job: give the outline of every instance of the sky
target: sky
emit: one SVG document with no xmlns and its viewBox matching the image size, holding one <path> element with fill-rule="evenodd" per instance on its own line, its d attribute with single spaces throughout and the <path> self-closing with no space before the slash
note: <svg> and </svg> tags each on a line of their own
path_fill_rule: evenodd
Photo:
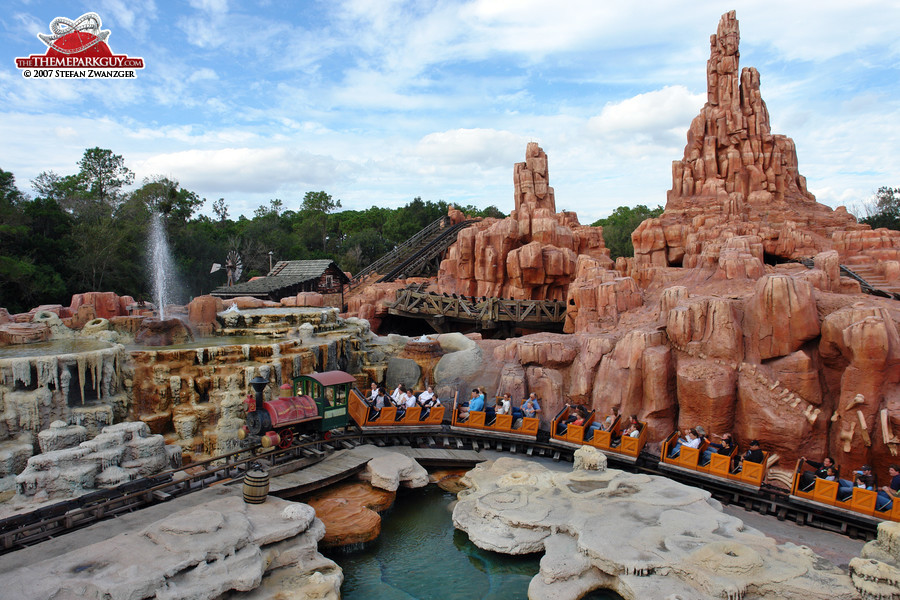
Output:
<svg viewBox="0 0 900 600">
<path fill-rule="evenodd" d="M 671 161 L 682 158 L 688 126 L 705 101 L 709 38 L 723 13 L 736 9 L 741 33 L 741 66 L 755 66 L 761 74 L 761 92 L 770 112 L 772 131 L 795 139 L 801 171 L 820 203 L 859 209 L 879 186 L 900 187 L 900 0 L 735 1 L 615 2 L 608 0 L 350 0 L 264 1 L 192 0 L 185 2 L 104 0 L 53 2 L 6 0 L 0 24 L 0 168 L 12 172 L 21 191 L 33 193 L 29 182 L 44 170 L 73 175 L 85 148 L 100 146 L 123 156 L 140 181 L 163 175 L 208 199 L 201 212 L 212 215 L 212 201 L 224 197 L 231 219 L 280 198 L 287 209 L 297 210 L 305 192 L 324 190 L 348 209 L 402 206 L 414 198 L 513 210 L 513 164 L 524 160 L 526 143 L 536 140 L 546 152 L 558 210 L 575 210 L 584 224 L 608 215 L 618 206 L 664 205 L 671 185 Z M 134 80 L 25 79 L 13 60 L 47 50 L 37 37 L 57 16 L 75 19 L 89 10 L 100 14 L 112 53 L 144 58 L 145 67 Z"/>
</svg>

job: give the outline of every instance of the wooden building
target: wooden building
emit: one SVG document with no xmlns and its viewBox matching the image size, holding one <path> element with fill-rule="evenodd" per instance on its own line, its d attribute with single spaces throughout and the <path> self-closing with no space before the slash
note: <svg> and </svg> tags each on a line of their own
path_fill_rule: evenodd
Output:
<svg viewBox="0 0 900 600">
<path fill-rule="evenodd" d="M 222 286 L 213 290 L 210 294 L 224 299 L 247 296 L 266 300 L 279 301 L 283 298 L 303 292 L 317 292 L 324 296 L 326 305 L 342 308 L 344 285 L 350 282 L 348 276 L 330 259 L 311 260 L 279 261 L 265 277 L 261 277 L 231 286 Z"/>
</svg>

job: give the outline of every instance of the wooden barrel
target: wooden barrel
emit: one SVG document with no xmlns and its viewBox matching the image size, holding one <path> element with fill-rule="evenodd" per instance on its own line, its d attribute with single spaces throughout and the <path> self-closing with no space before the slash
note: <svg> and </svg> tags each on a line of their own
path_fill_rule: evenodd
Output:
<svg viewBox="0 0 900 600">
<path fill-rule="evenodd" d="M 243 492 L 244 503 L 257 504 L 265 503 L 269 488 L 269 474 L 261 470 L 250 470 L 244 475 Z"/>
</svg>

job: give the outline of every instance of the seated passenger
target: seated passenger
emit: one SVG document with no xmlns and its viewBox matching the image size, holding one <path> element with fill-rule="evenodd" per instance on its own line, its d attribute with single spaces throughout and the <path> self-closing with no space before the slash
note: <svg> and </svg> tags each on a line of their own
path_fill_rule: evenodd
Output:
<svg viewBox="0 0 900 600">
<path fill-rule="evenodd" d="M 424 408 L 428 408 L 434 405 L 434 401 L 436 397 L 434 393 L 432 385 L 428 385 L 425 390 L 418 397 L 418 404 Z"/>
<path fill-rule="evenodd" d="M 691 448 L 698 448 L 701 444 L 701 439 L 696 429 L 692 428 L 683 436 L 681 435 L 681 431 L 676 431 L 677 441 L 675 445 L 669 452 L 668 457 L 673 459 L 679 457 L 681 447 L 684 446 Z"/>
<path fill-rule="evenodd" d="M 417 401 L 418 405 L 422 408 L 420 415 L 420 420 L 426 419 L 430 413 L 431 408 L 435 405 L 436 397 L 432 385 L 426 386 L 426 390 L 419 394 Z"/>
<path fill-rule="evenodd" d="M 800 476 L 799 486 L 802 491 L 810 491 L 814 488 L 816 478 L 823 478 L 827 477 L 829 468 L 834 466 L 834 460 L 829 456 L 825 456 L 821 462 L 812 461 L 802 457 L 806 464 L 810 465 L 815 471 L 804 471 Z M 847 481 L 847 488 L 852 487 L 852 482 Z"/>
<path fill-rule="evenodd" d="M 472 391 L 472 397 L 469 403 L 469 411 L 484 411 L 485 407 L 485 397 L 483 393 L 480 389 L 474 388 Z"/>
<path fill-rule="evenodd" d="M 394 405 L 397 407 L 396 420 L 400 420 L 405 415 L 408 402 L 408 394 L 405 385 L 400 384 L 395 392 L 397 397 L 392 396 Z"/>
<path fill-rule="evenodd" d="M 606 417 L 605 421 L 595 421 L 590 424 L 587 431 L 585 433 L 585 440 L 591 440 L 597 430 L 609 431 L 618 416 L 619 409 L 618 406 L 612 406 L 612 413 Z"/>
<path fill-rule="evenodd" d="M 401 404 L 400 397 L 401 393 L 405 395 L 406 389 L 404 384 L 400 383 L 395 389 L 391 395 L 392 400 L 394 404 L 399 406 Z"/>
<path fill-rule="evenodd" d="M 824 479 L 831 481 L 837 481 L 837 472 L 836 468 L 832 466 L 828 468 L 826 477 Z"/>
<path fill-rule="evenodd" d="M 376 409 L 381 409 L 387 406 L 390 401 L 385 388 L 382 386 L 378 388 L 378 393 L 375 400 L 375 405 Z"/>
<path fill-rule="evenodd" d="M 367 398 L 373 404 L 378 395 L 379 390 L 379 386 L 375 382 L 371 382 L 370 392 Z"/>
<path fill-rule="evenodd" d="M 536 405 L 536 400 L 530 398 L 526 399 L 522 408 L 522 409 L 526 418 L 534 418 L 539 410 Z"/>
<path fill-rule="evenodd" d="M 742 456 L 738 465 L 737 464 L 736 472 L 742 472 L 743 462 L 748 462 L 761 464 L 765 456 L 760 447 L 760 444 L 758 440 L 752 440 L 750 443 L 750 449 Z"/>
<path fill-rule="evenodd" d="M 585 408 L 579 405 L 572 407 L 568 404 L 565 405 L 572 409 L 564 422 L 559 423 L 559 433 L 560 435 L 566 432 L 570 424 L 581 426 L 588 419 L 589 414 Z"/>
<path fill-rule="evenodd" d="M 468 419 L 470 410 L 481 410 L 483 407 L 483 400 L 476 404 L 475 401 L 479 396 L 480 391 L 476 388 L 472 390 L 470 399 L 459 404 L 459 410 L 458 419 L 461 423 Z M 478 407 L 480 408 L 473 408 L 473 403 Z"/>
<path fill-rule="evenodd" d="M 376 396 L 374 400 L 373 410 L 370 413 L 369 419 L 373 420 L 377 419 L 381 411 L 389 402 L 386 391 L 383 387 L 377 387 Z"/>
<path fill-rule="evenodd" d="M 632 415 L 629 419 L 628 427 L 624 430 L 622 435 L 627 437 L 636 438 L 640 436 L 641 426 L 640 422 L 638 420 L 636 415 Z"/>
<path fill-rule="evenodd" d="M 496 414 L 501 415 L 511 414 L 512 408 L 511 399 L 510 394 L 506 393 L 500 398 L 499 404 L 496 409 Z"/>
<path fill-rule="evenodd" d="M 522 401 L 522 409 L 526 417 L 533 418 L 540 418 L 542 411 L 540 403 L 535 393 L 533 392 L 529 394 L 528 398 Z"/>
<path fill-rule="evenodd" d="M 721 443 L 710 443 L 707 448 L 703 451 L 699 464 L 702 466 L 708 464 L 711 460 L 711 456 L 715 453 L 725 455 L 730 455 L 735 445 L 732 434 L 730 433 L 726 433 L 720 436 L 716 434 L 711 434 L 711 437 L 721 440 Z"/>
<path fill-rule="evenodd" d="M 889 468 L 889 474 L 891 478 L 890 484 L 881 488 L 878 492 L 876 502 L 876 509 L 880 511 L 886 511 L 893 508 L 893 502 L 895 498 L 900 498 L 900 466 L 893 464 Z"/>
</svg>

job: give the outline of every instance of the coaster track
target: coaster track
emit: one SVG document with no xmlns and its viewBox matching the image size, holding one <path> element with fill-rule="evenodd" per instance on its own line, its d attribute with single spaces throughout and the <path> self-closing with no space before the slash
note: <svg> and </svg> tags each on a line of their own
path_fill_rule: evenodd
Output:
<svg viewBox="0 0 900 600">
<path fill-rule="evenodd" d="M 512 440 L 466 431 L 421 431 L 361 432 L 354 428 L 328 439 L 301 439 L 292 447 L 259 454 L 260 446 L 250 447 L 118 486 L 40 508 L 30 512 L 0 520 L 0 554 L 17 550 L 124 513 L 147 507 L 214 485 L 240 482 L 252 462 L 263 461 L 272 476 L 297 469 L 295 461 L 306 459 L 301 468 L 314 464 L 339 449 L 349 449 L 362 444 L 372 444 L 380 447 L 399 446 L 501 451 L 524 457 L 541 457 L 572 461 L 576 449 L 540 440 Z M 633 464 L 607 453 L 608 458 L 615 468 L 669 478 L 691 486 L 706 489 L 717 500 L 725 504 L 741 505 L 746 509 L 847 535 L 852 538 L 874 539 L 878 526 L 869 519 L 856 518 L 848 511 L 829 511 L 813 503 L 798 502 L 788 491 L 766 485 L 759 488 L 730 485 L 727 481 L 701 477 L 688 471 L 659 470 L 659 457 L 644 451 Z"/>
</svg>

